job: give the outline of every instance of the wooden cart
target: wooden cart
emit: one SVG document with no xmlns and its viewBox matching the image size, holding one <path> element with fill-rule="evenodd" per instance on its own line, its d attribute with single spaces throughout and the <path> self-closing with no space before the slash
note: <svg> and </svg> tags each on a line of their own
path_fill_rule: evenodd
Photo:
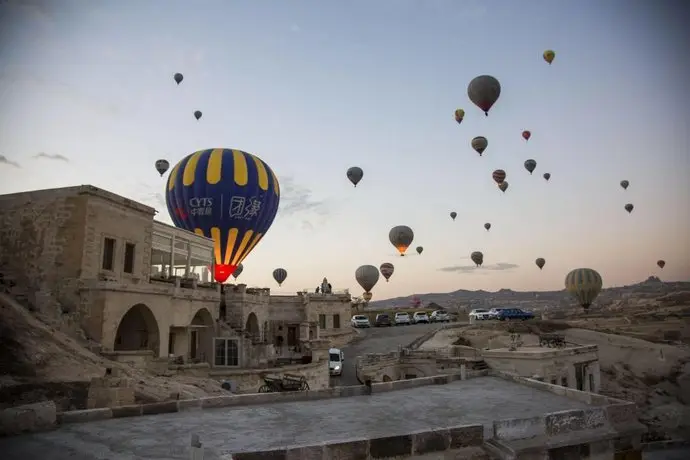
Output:
<svg viewBox="0 0 690 460">
<path fill-rule="evenodd" d="M 307 391 L 310 389 L 306 378 L 303 376 L 291 374 L 285 374 L 282 376 L 264 376 L 264 384 L 258 390 L 259 393 L 284 392 L 291 391 Z"/>
</svg>

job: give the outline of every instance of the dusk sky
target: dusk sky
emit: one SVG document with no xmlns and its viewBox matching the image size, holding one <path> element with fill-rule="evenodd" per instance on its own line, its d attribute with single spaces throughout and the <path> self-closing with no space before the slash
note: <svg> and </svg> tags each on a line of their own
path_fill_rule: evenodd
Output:
<svg viewBox="0 0 690 460">
<path fill-rule="evenodd" d="M 375 301 L 394 296 L 465 289 L 562 290 L 565 275 L 573 268 L 590 267 L 600 272 L 606 286 L 630 284 L 655 274 L 666 280 L 690 280 L 690 68 L 688 7 L 681 1 L 606 0 L 549 1 L 473 0 L 211 0 L 10 1 L 0 3 L 0 194 L 89 183 L 158 208 L 160 219 L 170 223 L 163 198 L 165 181 L 153 168 L 159 157 L 174 163 L 196 150 L 218 147 L 237 148 L 259 156 L 272 167 L 282 183 L 281 207 L 269 233 L 245 260 L 241 282 L 286 294 L 316 286 L 326 275 L 335 289 L 350 288 L 354 294 L 362 293 L 353 276 L 358 265 L 392 262 L 396 270 L 388 284 L 382 278 L 373 291 Z M 492 74 L 502 83 L 502 95 L 487 117 L 467 99 L 467 86 L 473 76 Z M 407 224 L 416 231 L 409 257 L 399 257 L 387 238 L 390 227 Z M 502 195 L 490 176 L 496 167 L 506 170 L 509 189 Z M 362 166 L 365 178 L 355 189 L 345 176 L 348 166 Z M 481 134 L 490 142 L 482 158 L 470 148 L 470 139 Z M 469 270 L 471 251 L 484 252 L 485 268 Z M 287 281 L 279 289 L 270 274 L 278 266 L 288 270 Z M 539 164 L 531 177 L 522 164 L 529 157 Z M 551 67 L 541 57 L 546 48 L 557 51 Z M 452 117 L 456 107 L 467 111 L 461 126 Z M 537 256 L 547 259 L 542 272 L 534 264 Z M 182 72 L 186 80 L 177 87 L 173 73 Z M 525 128 L 533 133 L 528 143 L 520 137 Z M 657 258 L 668 262 L 663 272 L 656 267 Z M 632 184 L 625 192 L 618 183 L 625 178 Z M 192 115 L 197 108 L 204 115 L 198 123 Z M 416 245 L 425 247 L 421 257 L 413 253 Z M 630 215 L 623 208 L 628 202 L 636 206 Z"/>
</svg>

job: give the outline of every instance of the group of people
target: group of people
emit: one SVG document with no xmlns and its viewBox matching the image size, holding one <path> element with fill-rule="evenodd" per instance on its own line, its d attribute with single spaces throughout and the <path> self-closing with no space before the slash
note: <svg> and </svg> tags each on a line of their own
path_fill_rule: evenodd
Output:
<svg viewBox="0 0 690 460">
<path fill-rule="evenodd" d="M 332 292 L 332 287 L 330 283 L 328 282 L 327 278 L 324 277 L 324 278 L 320 286 L 316 286 L 315 293 L 320 294 L 318 293 L 327 294 L 331 294 Z"/>
</svg>

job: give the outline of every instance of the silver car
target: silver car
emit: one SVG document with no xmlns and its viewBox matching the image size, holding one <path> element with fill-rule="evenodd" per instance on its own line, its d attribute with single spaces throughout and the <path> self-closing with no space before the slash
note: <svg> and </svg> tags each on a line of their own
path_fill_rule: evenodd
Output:
<svg viewBox="0 0 690 460">
<path fill-rule="evenodd" d="M 399 312 L 395 314 L 394 320 L 394 324 L 397 325 L 410 325 L 411 323 L 410 315 L 407 313 L 403 312 Z"/>
<path fill-rule="evenodd" d="M 370 323 L 368 317 L 364 315 L 354 315 L 351 319 L 351 323 L 352 327 L 357 328 L 368 328 L 370 327 Z"/>
</svg>

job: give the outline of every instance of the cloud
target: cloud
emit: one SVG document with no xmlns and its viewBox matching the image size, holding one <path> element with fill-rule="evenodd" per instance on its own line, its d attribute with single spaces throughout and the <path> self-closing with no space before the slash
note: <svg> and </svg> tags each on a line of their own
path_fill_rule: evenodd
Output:
<svg viewBox="0 0 690 460">
<path fill-rule="evenodd" d="M 62 155 L 58 154 L 49 154 L 42 152 L 37 153 L 39 154 L 34 155 L 34 158 L 41 159 L 41 158 L 45 159 L 61 161 L 67 162 L 71 161 L 68 158 Z"/>
<path fill-rule="evenodd" d="M 452 266 L 439 268 L 438 271 L 451 272 L 462 272 L 466 273 L 471 272 L 484 270 L 497 271 L 505 271 L 514 269 L 519 267 L 519 265 L 510 263 L 499 263 L 492 265 L 482 265 L 480 268 L 474 265 Z"/>
<path fill-rule="evenodd" d="M 288 176 L 280 179 L 281 194 L 279 211 L 284 215 L 291 215 L 299 213 L 311 211 L 316 213 L 321 216 L 327 215 L 330 212 L 324 200 L 314 199 L 312 191 L 308 188 L 296 184 L 293 178 Z"/>
<path fill-rule="evenodd" d="M 0 155 L 0 164 L 4 164 L 18 168 L 20 168 L 20 165 L 16 162 L 13 161 L 9 159 L 3 155 Z"/>
</svg>

